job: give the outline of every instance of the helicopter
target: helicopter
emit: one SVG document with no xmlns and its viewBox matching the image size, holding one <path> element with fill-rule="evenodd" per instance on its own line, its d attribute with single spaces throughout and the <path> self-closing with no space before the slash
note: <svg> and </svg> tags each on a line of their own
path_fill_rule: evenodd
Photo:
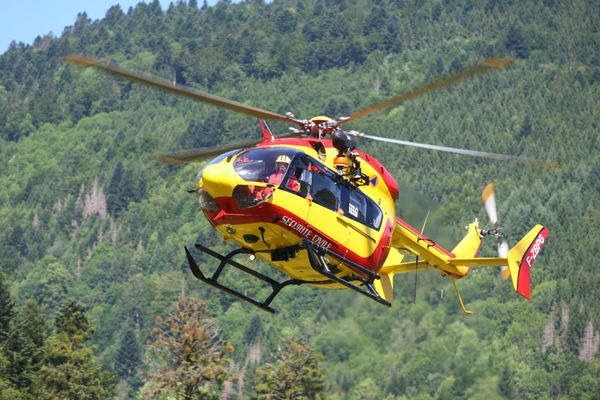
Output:
<svg viewBox="0 0 600 400">
<path fill-rule="evenodd" d="M 192 193 L 196 193 L 202 213 L 215 230 L 227 240 L 235 243 L 237 248 L 223 255 L 197 242 L 194 249 L 218 260 L 219 264 L 212 275 L 203 271 L 189 248 L 184 247 L 190 270 L 197 279 L 268 312 L 276 312 L 270 305 L 284 287 L 303 285 L 333 289 L 350 289 L 388 307 L 394 300 L 394 275 L 432 269 L 451 280 L 461 309 L 466 314 L 472 313 L 465 306 L 455 281 L 466 277 L 473 267 L 501 267 L 504 279 L 511 278 L 514 290 L 524 298 L 530 299 L 530 269 L 549 236 L 549 229 L 538 223 L 510 249 L 498 223 L 493 183 L 484 188 L 482 198 L 493 229 L 483 229 L 477 218 L 466 227 L 467 233 L 452 250 L 447 250 L 396 215 L 395 205 L 399 194 L 398 184 L 387 169 L 374 157 L 356 148 L 359 138 L 504 161 L 527 163 L 546 168 L 548 164 L 524 157 L 412 142 L 369 135 L 344 128 L 348 122 L 479 75 L 511 66 L 514 60 L 503 58 L 487 58 L 472 66 L 337 120 L 326 116 L 298 119 L 290 113 L 283 115 L 203 92 L 193 88 L 81 55 L 64 56 L 68 63 L 94 68 L 109 75 L 136 82 L 174 94 L 258 118 L 263 137 L 236 143 L 174 152 L 157 157 L 160 161 L 175 164 L 213 158 L 199 170 Z M 271 291 L 266 298 L 253 297 L 220 281 L 226 267 L 262 282 Z M 241 253 L 251 260 L 259 258 L 286 275 L 287 279 L 279 280 L 235 260 Z M 486 237 L 496 239 L 498 246 L 498 257 L 478 257 L 480 246 Z M 293 125 L 288 133 L 275 136 L 267 124 L 270 119 Z"/>
</svg>

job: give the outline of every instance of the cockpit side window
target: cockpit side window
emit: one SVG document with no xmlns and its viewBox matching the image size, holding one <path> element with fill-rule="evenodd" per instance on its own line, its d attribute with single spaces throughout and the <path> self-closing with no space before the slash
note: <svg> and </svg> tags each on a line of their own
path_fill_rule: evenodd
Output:
<svg viewBox="0 0 600 400">
<path fill-rule="evenodd" d="M 339 202 L 341 189 L 339 184 L 332 173 L 319 169 L 312 170 L 312 180 L 310 188 L 310 193 L 314 202 L 332 210 L 337 210 L 339 207 Z"/>
<path fill-rule="evenodd" d="M 345 189 L 346 195 L 342 196 L 344 205 L 343 209 L 346 216 L 372 228 L 379 229 L 381 225 L 383 217 L 383 214 L 380 208 L 374 201 L 361 191 L 354 187 L 346 187 Z"/>
<path fill-rule="evenodd" d="M 281 186 L 281 187 L 291 191 L 303 197 L 309 197 L 316 203 L 333 210 L 337 210 L 339 206 L 340 190 L 340 185 L 335 174 L 322 164 L 311 158 L 305 155 L 300 155 L 291 163 L 290 170 Z"/>
<path fill-rule="evenodd" d="M 313 202 L 333 210 L 337 210 L 339 206 L 340 190 L 340 185 L 335 174 L 322 164 L 307 156 L 300 156 L 295 159 L 291 165 L 291 170 L 287 177 L 287 181 L 285 187 L 290 188 L 294 182 L 297 189 L 295 192 L 304 197 L 310 196 Z"/>
<path fill-rule="evenodd" d="M 367 200 L 365 196 L 360 192 L 356 190 L 349 190 L 348 207 L 348 215 L 359 221 L 364 223 L 366 222 L 367 208 Z"/>
<path fill-rule="evenodd" d="M 307 155 L 299 154 L 292 162 L 289 170 L 280 188 L 311 199 L 315 203 L 335 211 L 342 210 L 345 216 L 369 227 L 379 229 L 383 218 L 383 214 L 380 208 L 375 202 L 359 189 L 344 181 L 336 174 L 324 165 Z"/>
<path fill-rule="evenodd" d="M 311 163 L 309 158 L 305 156 L 300 156 L 293 160 L 290 166 L 290 170 L 281 186 L 283 188 L 290 189 L 294 192 L 304 197 L 308 194 L 310 184 L 312 180 L 310 168 Z"/>
</svg>

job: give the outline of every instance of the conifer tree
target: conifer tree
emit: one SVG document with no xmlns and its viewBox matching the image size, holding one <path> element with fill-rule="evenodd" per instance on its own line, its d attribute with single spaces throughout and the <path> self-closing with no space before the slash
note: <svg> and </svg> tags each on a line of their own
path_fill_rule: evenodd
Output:
<svg viewBox="0 0 600 400">
<path fill-rule="evenodd" d="M 9 332 L 10 322 L 14 314 L 14 303 L 11 298 L 9 288 L 6 282 L 3 274 L 0 270 L 0 344 L 5 341 L 7 337 Z"/>
<path fill-rule="evenodd" d="M 19 400 L 27 398 L 10 382 L 9 377 L 8 367 L 9 363 L 7 358 L 0 347 L 0 400 Z"/>
<path fill-rule="evenodd" d="M 223 382 L 230 377 L 228 369 L 231 360 L 227 357 L 227 353 L 233 352 L 233 348 L 227 343 L 219 340 L 219 331 L 206 312 L 206 303 L 198 299 L 182 298 L 178 303 L 175 315 L 169 314 L 166 318 L 157 317 L 155 327 L 152 332 L 152 341 L 148 353 L 148 379 L 143 389 L 144 396 L 148 398 L 162 398 L 173 396 L 187 400 L 199 398 L 206 399 L 218 399 L 218 390 Z"/>
<path fill-rule="evenodd" d="M 521 26 L 514 24 L 509 27 L 505 40 L 505 46 L 507 50 L 513 52 L 520 58 L 527 58 L 528 55 L 526 43 Z"/>
<path fill-rule="evenodd" d="M 11 322 L 14 316 L 14 303 L 11 298 L 8 285 L 5 281 L 2 271 L 0 271 L 0 400 L 15 400 L 24 398 L 23 394 L 19 391 L 13 383 L 8 353 L 7 348 L 7 343 L 10 337 L 10 330 Z"/>
<path fill-rule="evenodd" d="M 85 313 L 85 307 L 73 300 L 69 300 L 66 304 L 59 312 L 55 321 L 55 327 L 58 334 L 64 333 L 75 346 L 83 346 L 85 342 L 93 332 L 92 331 L 89 322 Z"/>
<path fill-rule="evenodd" d="M 262 323 L 260 317 L 255 315 L 252 318 L 244 334 L 244 340 L 246 344 L 250 345 L 257 342 L 260 337 L 263 333 L 263 328 Z"/>
<path fill-rule="evenodd" d="M 44 316 L 38 304 L 33 300 L 28 300 L 20 311 L 16 314 L 11 323 L 10 334 L 6 343 L 6 352 L 9 361 L 7 375 L 15 386 L 24 393 L 28 393 L 34 396 L 34 385 L 36 381 L 40 370 L 45 360 L 46 341 L 48 334 Z"/>
<path fill-rule="evenodd" d="M 140 351 L 135 334 L 132 330 L 127 330 L 120 343 L 120 346 L 118 350 L 116 359 L 117 369 L 119 376 L 124 379 L 134 376 L 136 372 L 137 368 L 141 361 Z"/>
<path fill-rule="evenodd" d="M 71 299 L 60 311 L 55 321 L 56 335 L 50 337 L 46 365 L 41 369 L 38 393 L 40 399 L 83 399 L 96 400 L 110 398 L 113 394 L 116 381 L 114 376 L 104 373 L 101 366 L 95 361 L 92 350 L 84 344 L 90 336 L 92 331 L 83 306 Z"/>
<path fill-rule="evenodd" d="M 119 161 L 116 166 L 113 172 L 107 194 L 107 207 L 110 214 L 114 216 L 118 216 L 127 206 L 126 202 L 127 200 L 122 192 L 122 184 L 124 172 L 123 162 Z"/>
</svg>

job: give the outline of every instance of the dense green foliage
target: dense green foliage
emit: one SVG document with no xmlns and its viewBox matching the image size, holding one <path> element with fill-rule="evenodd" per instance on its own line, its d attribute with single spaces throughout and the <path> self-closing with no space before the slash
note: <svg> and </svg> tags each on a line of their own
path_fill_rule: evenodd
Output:
<svg viewBox="0 0 600 400">
<path fill-rule="evenodd" d="M 116 376 L 103 371 L 103 367 L 96 361 L 91 348 L 85 343 L 93 332 L 86 316 L 84 306 L 72 300 L 67 302 L 56 316 L 54 334 L 50 336 L 44 314 L 38 304 L 32 300 L 28 300 L 23 307 L 11 316 L 6 339 L 0 342 L 0 370 L 2 378 L 0 382 L 0 399 L 105 399 L 113 396 Z"/>
<path fill-rule="evenodd" d="M 93 387 L 97 396 L 138 397 L 148 371 L 149 339 L 155 316 L 165 316 L 181 296 L 206 299 L 206 310 L 235 349 L 232 373 L 240 378 L 222 386 L 230 398 L 252 398 L 262 383 L 255 371 L 282 358 L 282 342 L 300 340 L 322 354 L 326 396 L 333 399 L 560 398 L 597 398 L 600 394 L 600 290 L 595 261 L 600 245 L 595 223 L 600 223 L 600 9 L 597 1 L 476 1 L 406 0 L 274 1 L 249 0 L 235 5 L 224 0 L 211 8 L 182 0 L 162 11 L 157 0 L 125 11 L 112 6 L 102 20 L 91 21 L 84 13 L 58 37 L 40 37 L 31 45 L 13 43 L 0 59 L 0 259 L 0 369 L 0 399 L 33 398 L 43 386 L 31 385 L 33 376 L 50 391 L 71 368 L 78 369 L 68 395 L 78 396 L 79 383 Z M 419 228 L 431 209 L 425 233 L 450 248 L 475 216 L 484 217 L 479 192 L 490 179 L 496 182 L 500 217 L 513 242 L 537 222 L 550 227 L 551 235 L 532 272 L 532 301 L 521 300 L 492 270 L 477 270 L 458 284 L 473 316 L 462 316 L 449 283 L 432 272 L 396 277 L 396 303 L 390 310 L 352 293 L 303 287 L 287 289 L 275 300 L 276 316 L 267 315 L 194 281 L 185 264 L 182 246 L 200 241 L 222 252 L 228 248 L 198 212 L 196 199 L 186 193 L 201 165 L 166 166 L 153 161 L 154 154 L 176 149 L 224 143 L 260 135 L 255 119 L 181 99 L 63 63 L 59 56 L 76 53 L 95 56 L 266 109 L 306 117 L 325 114 L 340 117 L 492 55 L 515 57 L 515 66 L 353 122 L 351 128 L 376 135 L 518 155 L 562 163 L 560 170 L 538 170 L 516 165 L 365 142 L 359 147 L 379 158 L 400 182 L 398 214 Z M 226 277 L 254 291 L 253 282 Z M 486 243 L 481 253 L 493 255 L 493 243 Z M 272 124 L 272 128 L 284 133 L 285 125 Z M 115 376 L 122 380 L 113 391 Z"/>
</svg>

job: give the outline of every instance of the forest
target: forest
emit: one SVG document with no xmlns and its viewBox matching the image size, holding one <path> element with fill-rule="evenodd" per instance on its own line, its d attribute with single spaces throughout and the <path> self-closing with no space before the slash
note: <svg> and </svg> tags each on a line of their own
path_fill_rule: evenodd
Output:
<svg viewBox="0 0 600 400">
<path fill-rule="evenodd" d="M 213 6 L 182 0 L 168 4 L 152 0 L 126 10 L 115 4 L 102 19 L 92 20 L 83 12 L 58 35 L 42 35 L 31 44 L 13 42 L 0 53 L 0 262 L 0 399 L 388 399 L 600 399 L 600 280 L 596 271 L 600 240 L 594 224 L 600 221 L 600 2 L 592 0 L 457 1 L 435 0 L 273 0 L 219 1 Z M 176 150 L 231 143 L 260 136 L 260 126 L 254 118 L 185 99 L 65 63 L 61 57 L 75 53 L 94 57 L 257 107 L 306 119 L 319 114 L 339 118 L 495 55 L 515 59 L 515 65 L 350 122 L 348 127 L 371 135 L 527 157 L 562 165 L 555 170 L 360 140 L 358 148 L 380 159 L 400 184 L 396 214 L 419 228 L 427 218 L 424 233 L 448 249 L 457 243 L 475 217 L 488 224 L 480 195 L 487 182 L 495 181 L 500 221 L 512 245 L 538 222 L 550 228 L 550 236 L 531 273 L 532 299 L 524 300 L 493 269 L 477 269 L 457 284 L 472 315 L 462 315 L 451 282 L 433 271 L 395 276 L 395 302 L 390 309 L 349 291 L 325 290 L 304 286 L 285 289 L 272 305 L 278 313 L 269 314 L 194 280 L 188 268 L 183 247 L 201 243 L 223 253 L 231 248 L 203 217 L 191 189 L 202 162 L 175 166 L 159 163 L 154 156 Z M 249 290 L 261 290 L 249 279 L 226 276 Z M 481 256 L 495 256 L 495 244 L 490 241 L 482 247 Z M 283 135 L 288 126 L 274 121 L 270 127 Z"/>
</svg>

